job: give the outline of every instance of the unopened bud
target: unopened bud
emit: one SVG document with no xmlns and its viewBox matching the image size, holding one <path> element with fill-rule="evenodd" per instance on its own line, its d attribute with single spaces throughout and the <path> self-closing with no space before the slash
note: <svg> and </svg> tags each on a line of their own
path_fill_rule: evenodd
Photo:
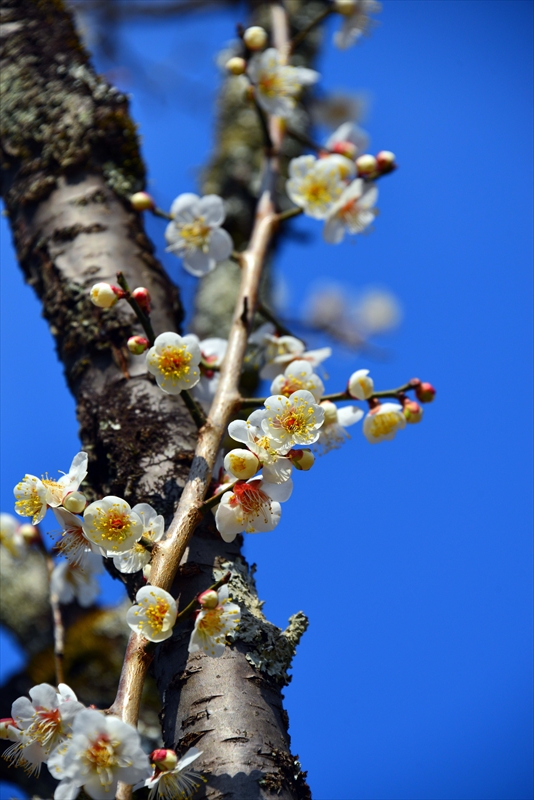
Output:
<svg viewBox="0 0 534 800">
<path fill-rule="evenodd" d="M 87 501 L 83 493 L 76 491 L 68 494 L 63 502 L 64 509 L 65 508 L 72 513 L 77 514 L 81 514 L 87 505 Z"/>
<path fill-rule="evenodd" d="M 151 563 L 149 563 L 144 565 L 142 571 L 144 579 L 148 582 L 150 579 L 151 570 L 152 566 Z"/>
<path fill-rule="evenodd" d="M 90 299 L 97 307 L 104 308 L 110 308 L 115 305 L 120 298 L 124 296 L 124 292 L 120 288 L 107 283 L 102 282 L 94 285 L 90 291 Z"/>
<path fill-rule="evenodd" d="M 18 739 L 17 732 L 18 729 L 15 720 L 12 718 L 2 718 L 0 721 L 0 739 L 6 739 L 11 741 L 15 741 Z M 19 733 L 22 735 L 22 732 Z"/>
<path fill-rule="evenodd" d="M 131 206 L 137 211 L 141 212 L 139 211 L 151 210 L 155 208 L 155 203 L 152 197 L 147 193 L 142 191 L 134 193 L 130 198 Z"/>
<path fill-rule="evenodd" d="M 289 454 L 288 454 L 292 463 L 297 470 L 308 471 L 313 465 L 316 459 L 310 449 L 306 448 L 301 450 L 291 450 Z"/>
<path fill-rule="evenodd" d="M 238 76 L 244 74 L 246 70 L 246 63 L 245 59 L 241 57 L 236 56 L 229 59 L 226 63 L 226 69 L 230 74 Z"/>
<path fill-rule="evenodd" d="M 355 158 L 357 151 L 356 145 L 351 142 L 347 141 L 339 141 L 335 142 L 331 149 L 334 153 L 342 155 L 352 160 Z"/>
<path fill-rule="evenodd" d="M 376 157 L 377 166 L 380 172 L 387 172 L 391 171 L 396 168 L 395 159 L 395 154 L 390 151 L 380 151 Z"/>
<path fill-rule="evenodd" d="M 141 309 L 147 314 L 149 314 L 151 309 L 150 308 L 151 298 L 148 290 L 144 287 L 137 287 L 131 294 L 132 298 L 136 300 Z"/>
<path fill-rule="evenodd" d="M 216 591 L 211 589 L 203 592 L 198 595 L 197 599 L 200 604 L 203 608 L 212 609 L 216 608 L 219 604 L 218 595 Z"/>
<path fill-rule="evenodd" d="M 349 16 L 353 14 L 356 10 L 357 0 L 335 0 L 334 5 L 334 10 L 338 13 L 345 16 Z"/>
<path fill-rule="evenodd" d="M 225 470 L 236 478 L 243 480 L 247 480 L 255 475 L 259 468 L 259 459 L 251 451 L 244 449 L 233 449 L 225 456 L 224 463 Z"/>
<path fill-rule="evenodd" d="M 428 403 L 433 401 L 435 397 L 436 393 L 436 389 L 430 383 L 426 382 L 421 382 L 417 387 L 415 391 L 418 400 L 423 403 Z"/>
<path fill-rule="evenodd" d="M 131 336 L 127 342 L 127 346 L 130 352 L 135 355 L 140 355 L 146 351 L 149 346 L 149 341 L 145 337 L 139 336 Z"/>
<path fill-rule="evenodd" d="M 337 407 L 333 402 L 325 400 L 320 403 L 320 405 L 324 411 L 324 425 L 335 423 L 337 422 Z"/>
<path fill-rule="evenodd" d="M 415 424 L 420 422 L 423 416 L 423 410 L 420 405 L 416 401 L 408 400 L 403 403 L 403 410 L 404 416 L 409 424 Z"/>
<path fill-rule="evenodd" d="M 150 760 L 160 771 L 171 771 L 177 766 L 178 758 L 174 750 L 161 748 L 153 751 L 150 756 Z"/>
<path fill-rule="evenodd" d="M 374 382 L 369 376 L 369 370 L 358 370 L 349 377 L 347 389 L 348 394 L 352 397 L 359 400 L 366 400 L 371 397 L 374 391 Z"/>
<path fill-rule="evenodd" d="M 26 523 L 19 526 L 18 532 L 21 536 L 26 544 L 29 545 L 35 542 L 39 542 L 40 536 L 38 529 L 30 523 Z"/>
<path fill-rule="evenodd" d="M 246 46 L 250 50 L 255 51 L 263 49 L 266 45 L 268 40 L 268 35 L 264 28 L 257 26 L 251 26 L 244 31 L 243 40 Z"/>
<path fill-rule="evenodd" d="M 356 166 L 358 175 L 371 175 L 377 171 L 377 161 L 375 157 L 369 154 L 365 154 L 360 156 L 356 160 Z"/>
</svg>

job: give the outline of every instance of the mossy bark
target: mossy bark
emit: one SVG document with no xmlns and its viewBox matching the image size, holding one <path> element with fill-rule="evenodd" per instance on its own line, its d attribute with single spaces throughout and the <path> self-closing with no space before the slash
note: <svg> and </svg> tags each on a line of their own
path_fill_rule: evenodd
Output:
<svg viewBox="0 0 534 800">
<path fill-rule="evenodd" d="M 178 293 L 154 255 L 140 216 L 129 208 L 128 194 L 143 187 L 144 173 L 135 126 L 129 117 L 127 99 L 94 73 L 67 11 L 59 0 L 4 0 L 2 12 L 2 93 L 1 158 L 2 191 L 21 268 L 41 300 L 70 389 L 76 399 L 82 446 L 89 454 L 88 496 L 120 495 L 130 502 L 150 502 L 169 522 L 187 477 L 197 432 L 180 398 L 164 395 L 146 373 L 143 357 L 132 357 L 124 345 L 129 335 L 141 333 L 129 307 L 122 303 L 105 312 L 92 306 L 87 289 L 97 281 L 114 282 L 116 270 L 122 270 L 131 286 L 146 285 L 153 299 L 152 319 L 156 332 L 180 329 L 182 310 Z M 213 571 L 230 561 L 238 574 L 230 588 L 245 608 L 243 629 L 224 658 L 213 661 L 203 655 L 187 656 L 188 630 L 180 629 L 156 651 L 155 674 L 162 699 L 163 734 L 166 745 L 181 747 L 198 741 L 204 752 L 197 766 L 209 779 L 199 796 L 245 800 L 278 796 L 287 800 L 310 797 L 304 778 L 290 750 L 281 692 L 294 649 L 306 623 L 302 616 L 295 618 L 284 634 L 266 621 L 237 544 L 224 545 L 210 519 L 199 527 L 179 572 L 174 593 L 185 602 L 212 581 Z M 140 575 L 125 581 L 131 597 L 141 583 Z M 0 716 L 9 716 L 12 697 L 5 696 Z M 18 774 L 1 772 L 4 778 L 16 783 Z M 20 691 L 20 683 L 14 682 L 13 691 Z"/>
</svg>

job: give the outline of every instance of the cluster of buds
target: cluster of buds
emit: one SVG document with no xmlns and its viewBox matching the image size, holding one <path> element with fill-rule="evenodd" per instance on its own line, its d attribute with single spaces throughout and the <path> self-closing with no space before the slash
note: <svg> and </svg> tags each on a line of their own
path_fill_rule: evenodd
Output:
<svg viewBox="0 0 534 800">
<path fill-rule="evenodd" d="M 128 294 L 121 288 L 105 282 L 94 284 L 90 291 L 90 298 L 94 305 L 100 308 L 107 309 L 112 307 L 121 299 L 129 297 L 136 301 L 145 314 L 149 314 L 151 300 L 150 295 L 147 289 L 143 287 L 139 287 Z"/>
<path fill-rule="evenodd" d="M 358 176 L 368 181 L 376 179 L 395 170 L 397 166 L 394 153 L 385 150 L 380 152 L 375 156 L 368 154 L 363 154 L 356 159 L 356 167 Z"/>
</svg>

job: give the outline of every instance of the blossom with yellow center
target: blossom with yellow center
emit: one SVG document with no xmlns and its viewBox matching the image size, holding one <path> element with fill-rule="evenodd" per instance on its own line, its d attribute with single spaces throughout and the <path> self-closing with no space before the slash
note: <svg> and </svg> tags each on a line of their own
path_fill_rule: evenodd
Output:
<svg viewBox="0 0 534 800">
<path fill-rule="evenodd" d="M 296 100 L 303 87 L 315 83 L 320 77 L 316 71 L 307 68 L 290 66 L 283 63 L 279 52 L 274 48 L 269 48 L 262 53 L 257 53 L 250 59 L 247 69 L 248 75 L 256 90 L 255 96 L 258 103 L 267 113 L 286 118 L 290 116 L 296 105 Z"/>
<path fill-rule="evenodd" d="M 48 761 L 48 766 L 52 775 L 61 782 L 54 793 L 56 798 L 76 798 L 80 788 L 84 787 L 86 794 L 96 800 L 113 800 L 116 796 L 118 781 L 131 785 L 147 778 L 152 772 L 148 757 L 142 750 L 139 735 L 135 729 L 115 716 L 109 715 L 90 709 L 85 709 L 76 715 L 72 728 L 72 738 L 56 747 Z"/>
<path fill-rule="evenodd" d="M 176 620 L 177 612 L 177 604 L 173 597 L 167 592 L 155 586 L 148 585 L 141 588 L 136 595 L 136 604 L 128 610 L 126 620 L 130 628 L 143 636 L 150 641 L 159 642 L 169 638 L 172 634 L 172 629 Z"/>
<path fill-rule="evenodd" d="M 325 219 L 336 202 L 342 196 L 348 181 L 355 177 L 356 168 L 353 162 L 343 156 L 335 154 L 319 159 L 312 155 L 301 156 L 291 160 L 289 167 L 289 179 L 286 184 L 286 190 L 289 197 L 295 204 L 303 209 L 305 214 L 317 219 Z"/>
<path fill-rule="evenodd" d="M 321 455 L 338 448 L 350 437 L 345 429 L 359 421 L 363 417 L 364 412 L 355 406 L 346 406 L 339 408 L 330 401 L 322 401 L 321 406 L 325 412 L 325 420 L 323 425 L 320 430 L 318 440 L 314 446 L 314 450 Z"/>
<path fill-rule="evenodd" d="M 269 437 L 265 435 L 261 427 L 264 412 L 262 408 L 251 414 L 247 420 L 234 420 L 229 424 L 228 433 L 234 440 L 244 443 L 262 465 L 264 479 L 270 483 L 283 483 L 291 477 L 292 469 L 292 463 L 284 452 L 275 450 Z M 244 480 L 244 476 L 236 475 L 235 476 Z M 233 470 L 228 470 L 234 474 Z"/>
<path fill-rule="evenodd" d="M 77 490 L 87 473 L 87 454 L 82 451 L 75 456 L 72 462 L 68 473 L 63 475 L 56 481 L 47 476 L 40 479 L 33 475 L 26 474 L 22 481 L 17 484 L 14 489 L 14 494 L 16 498 L 15 509 L 16 513 L 22 516 L 32 517 L 32 524 L 37 524 L 42 520 L 48 507 L 59 507 L 68 494 Z"/>
<path fill-rule="evenodd" d="M 217 591 L 218 603 L 215 608 L 202 608 L 198 613 L 189 645 L 189 653 L 201 651 L 212 657 L 219 657 L 224 653 L 226 636 L 236 630 L 240 620 L 240 607 L 229 600 L 229 593 L 228 586 L 224 585 Z"/>
<path fill-rule="evenodd" d="M 201 782 L 206 782 L 205 778 L 195 771 L 186 768 L 203 753 L 196 748 L 190 748 L 179 761 L 174 751 L 165 749 L 153 751 L 150 757 L 155 771 L 151 777 L 133 787 L 135 790 L 145 787 L 150 789 L 148 799 L 163 798 L 163 800 L 188 800 L 192 798 Z"/>
<path fill-rule="evenodd" d="M 369 370 L 362 369 L 356 371 L 350 376 L 347 387 L 348 394 L 352 397 L 359 400 L 365 400 L 371 397 L 374 392 L 374 383 L 373 379 L 369 377 Z"/>
<path fill-rule="evenodd" d="M 302 360 L 295 360 L 288 365 L 283 374 L 278 375 L 271 384 L 271 395 L 283 395 L 288 397 L 295 392 L 301 390 L 307 390 L 312 394 L 318 403 L 324 393 L 324 386 L 320 377 L 314 373 L 311 365 L 308 361 Z"/>
<path fill-rule="evenodd" d="M 120 572 L 128 574 L 134 573 L 140 571 L 150 562 L 151 554 L 139 541 L 129 550 L 113 557 L 113 562 L 115 566 Z M 158 514 L 149 504 L 141 503 L 134 506 L 132 511 L 140 517 L 143 523 L 143 537 L 154 543 L 160 540 L 164 534 L 164 520 L 163 516 Z"/>
<path fill-rule="evenodd" d="M 386 440 L 392 440 L 395 436 L 397 431 L 406 427 L 406 419 L 403 413 L 402 406 L 392 403 L 383 403 L 372 409 L 365 417 L 363 425 L 363 430 L 364 434 L 370 443 L 377 443 Z"/>
<path fill-rule="evenodd" d="M 228 258 L 233 248 L 233 242 L 228 232 L 220 227 L 225 219 L 224 201 L 216 195 L 208 195 L 201 198 L 194 193 L 184 193 L 177 197 L 171 206 L 170 213 L 173 219 L 166 228 L 165 237 L 169 245 L 167 250 L 181 257 L 184 268 L 193 275 L 200 277 L 213 270 L 219 262 Z"/>
<path fill-rule="evenodd" d="M 85 510 L 83 520 L 83 531 L 86 537 L 105 551 L 109 557 L 131 549 L 136 542 L 140 540 L 143 534 L 143 523 L 139 515 L 123 499 L 113 496 L 108 496 L 92 503 Z"/>
<path fill-rule="evenodd" d="M 260 475 L 245 483 L 241 481 L 235 484 L 232 491 L 228 491 L 223 494 L 215 514 L 216 526 L 224 541 L 229 542 L 233 541 L 238 533 L 244 532 L 249 533 L 266 532 L 274 529 L 278 525 L 281 515 L 281 502 L 285 502 L 290 497 L 293 487 L 292 479 L 287 479 L 282 483 L 276 484 L 268 482 Z"/>
<path fill-rule="evenodd" d="M 261 419 L 261 428 L 271 441 L 273 449 L 284 453 L 296 445 L 311 445 L 319 439 L 319 431 L 324 421 L 324 411 L 316 402 L 310 391 L 300 390 L 291 394 L 289 398 L 282 395 L 274 395 L 265 399 L 265 407 Z"/>
<path fill-rule="evenodd" d="M 326 218 L 323 234 L 324 240 L 335 245 L 343 240 L 346 230 L 351 234 L 360 234 L 373 222 L 378 212 L 373 207 L 376 203 L 378 196 L 378 190 L 376 185 L 364 182 L 361 178 L 357 178 L 346 188 L 338 199 L 330 208 Z"/>
<path fill-rule="evenodd" d="M 150 373 L 154 375 L 159 386 L 166 394 L 177 394 L 186 389 L 190 389 L 196 385 L 200 379 L 199 365 L 201 358 L 201 353 L 197 337 L 193 335 L 187 335 L 183 337 L 173 332 L 165 332 L 156 337 L 154 345 L 148 352 L 146 358 L 147 368 Z"/>
</svg>

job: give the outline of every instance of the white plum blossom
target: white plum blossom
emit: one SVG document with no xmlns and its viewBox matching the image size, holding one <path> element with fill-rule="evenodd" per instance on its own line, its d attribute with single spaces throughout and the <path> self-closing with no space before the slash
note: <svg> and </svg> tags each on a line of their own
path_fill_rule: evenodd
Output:
<svg viewBox="0 0 534 800">
<path fill-rule="evenodd" d="M 201 354 L 200 371 L 201 375 L 200 380 L 193 389 L 193 395 L 203 407 L 205 411 L 209 411 L 219 382 L 220 372 L 220 368 L 225 355 L 228 343 L 226 339 L 216 337 L 212 337 L 199 342 Z"/>
<path fill-rule="evenodd" d="M 346 231 L 352 234 L 362 233 L 373 221 L 377 212 L 373 207 L 378 197 L 378 190 L 376 185 L 364 182 L 361 178 L 356 178 L 343 192 L 339 198 L 332 206 L 327 214 L 323 232 L 324 239 L 328 242 L 334 244 L 340 243 L 343 239 Z"/>
<path fill-rule="evenodd" d="M 76 600 L 83 607 L 90 607 L 100 592 L 98 580 L 94 577 L 103 570 L 101 557 L 95 553 L 90 552 L 85 556 L 83 566 L 71 564 L 67 561 L 62 561 L 54 567 L 50 580 L 50 589 L 51 595 L 56 597 L 60 603 L 66 604 Z"/>
<path fill-rule="evenodd" d="M 302 208 L 305 214 L 317 219 L 325 219 L 332 208 L 342 195 L 346 187 L 348 181 L 356 176 L 356 168 L 354 162 L 342 155 L 333 154 L 319 159 L 312 155 L 305 155 L 291 160 L 289 166 L 289 179 L 286 183 L 286 191 L 291 200 L 298 206 Z"/>
<path fill-rule="evenodd" d="M 116 796 L 117 785 L 119 781 L 131 785 L 147 778 L 152 772 L 148 757 L 141 748 L 139 735 L 135 729 L 115 716 L 107 716 L 97 710 L 88 709 L 78 712 L 73 722 L 71 738 L 57 746 L 48 759 L 48 767 L 52 776 L 61 781 L 54 792 L 54 800 L 75 800 L 82 786 L 89 797 L 95 800 L 113 800 Z"/>
<path fill-rule="evenodd" d="M 54 547 L 56 551 L 65 557 L 71 565 L 83 568 L 92 554 L 105 555 L 106 550 L 98 546 L 88 539 L 83 530 L 81 518 L 62 507 L 51 509 L 54 515 L 61 526 L 62 530 L 62 538 L 55 543 Z"/>
<path fill-rule="evenodd" d="M 177 617 L 177 604 L 173 597 L 163 589 L 154 586 L 148 585 L 141 588 L 136 595 L 136 604 L 128 610 L 126 620 L 130 628 L 140 634 L 149 641 L 160 642 L 170 637 Z"/>
<path fill-rule="evenodd" d="M 0 515 L 0 546 L 6 549 L 14 559 L 18 559 L 22 558 L 27 549 L 24 538 L 20 532 L 20 526 L 16 518 L 9 514 L 1 512 Z"/>
<path fill-rule="evenodd" d="M 156 337 L 154 344 L 147 353 L 146 360 L 148 371 L 155 376 L 159 387 L 167 394 L 178 394 L 183 390 L 188 390 L 195 386 L 200 380 L 199 364 L 201 359 L 201 353 L 197 337 L 193 335 L 187 335 L 183 337 L 173 332 L 165 332 Z"/>
<path fill-rule="evenodd" d="M 381 11 L 381 4 L 375 0 L 355 0 L 350 4 L 345 0 L 340 0 L 340 7 L 344 2 L 349 12 L 339 11 L 344 14 L 341 29 L 334 36 L 334 42 L 337 47 L 341 49 L 347 49 L 359 39 L 368 29 L 371 23 L 369 15 Z"/>
<path fill-rule="evenodd" d="M 216 591 L 217 597 L 213 603 L 204 605 L 196 616 L 195 623 L 188 649 L 191 654 L 200 651 L 212 657 L 219 657 L 224 653 L 226 636 L 236 630 L 240 620 L 240 607 L 234 603 L 230 602 L 228 586 L 224 585 Z"/>
<path fill-rule="evenodd" d="M 323 454 L 333 449 L 337 449 L 350 437 L 345 429 L 359 421 L 364 416 L 364 412 L 356 406 L 346 406 L 339 408 L 333 403 L 329 401 L 324 401 L 320 404 L 325 413 L 324 423 L 320 430 L 318 439 L 314 448 L 318 453 Z"/>
<path fill-rule="evenodd" d="M 328 138 L 325 143 L 325 148 L 330 151 L 336 152 L 347 142 L 353 146 L 353 153 L 352 157 L 355 159 L 357 155 L 363 152 L 367 149 L 369 142 L 369 138 L 365 131 L 353 122 L 348 121 L 341 124 Z"/>
<path fill-rule="evenodd" d="M 260 467 L 259 457 L 249 450 L 241 449 L 237 448 L 232 450 L 227 453 L 224 459 L 224 467 L 227 473 L 240 480 L 247 480 L 254 476 L 258 471 Z"/>
<path fill-rule="evenodd" d="M 201 781 L 206 781 L 200 774 L 186 768 L 203 753 L 193 746 L 179 760 L 174 756 L 177 762 L 173 768 L 163 768 L 161 762 L 154 763 L 154 773 L 144 781 L 134 786 L 134 790 L 146 787 L 150 789 L 148 799 L 163 798 L 163 800 L 188 800 L 193 796 Z M 150 758 L 153 758 L 159 751 L 155 751 Z M 166 750 L 166 754 L 174 752 Z M 170 761 L 168 755 L 166 760 Z"/>
<path fill-rule="evenodd" d="M 374 392 L 374 383 L 373 379 L 369 377 L 369 370 L 362 369 L 356 371 L 350 376 L 347 387 L 347 391 L 350 396 L 361 401 L 366 400 L 372 396 Z"/>
<path fill-rule="evenodd" d="M 72 492 L 77 490 L 87 473 L 87 462 L 88 458 L 86 452 L 80 452 L 74 458 L 68 473 L 63 475 L 57 481 L 51 479 L 47 476 L 40 479 L 35 476 L 27 474 L 14 488 L 14 494 L 16 498 L 15 509 L 16 513 L 22 516 L 32 517 L 32 524 L 37 524 L 42 520 L 48 507 L 59 507 L 67 495 Z"/>
<path fill-rule="evenodd" d="M 324 393 L 324 385 L 320 377 L 314 373 L 311 365 L 308 361 L 299 359 L 291 362 L 285 369 L 284 374 L 279 375 L 273 380 L 270 390 L 272 395 L 284 395 L 288 397 L 296 391 L 304 389 L 310 392 L 318 403 Z"/>
<path fill-rule="evenodd" d="M 151 556 L 150 552 L 138 541 L 131 549 L 113 557 L 113 562 L 116 568 L 122 573 L 129 574 L 137 572 L 141 570 L 149 563 Z M 165 525 L 163 516 L 158 514 L 149 504 L 143 503 L 134 505 L 132 511 L 140 517 L 143 523 L 143 531 L 142 536 L 154 543 L 158 541 L 163 537 Z"/>
<path fill-rule="evenodd" d="M 83 523 L 83 532 L 89 540 L 104 550 L 108 556 L 113 556 L 131 549 L 142 537 L 144 528 L 142 519 L 130 506 L 125 500 L 115 496 L 107 496 L 102 499 L 92 503 L 85 509 Z"/>
<path fill-rule="evenodd" d="M 234 246 L 230 234 L 221 227 L 225 219 L 224 201 L 218 195 L 207 195 L 201 198 L 194 193 L 184 193 L 177 197 L 171 206 L 170 213 L 173 219 L 166 228 L 165 237 L 169 245 L 167 249 L 182 258 L 183 266 L 190 274 L 201 277 L 212 271 L 219 262 L 228 258 Z"/>
<path fill-rule="evenodd" d="M 283 483 L 291 477 L 293 467 L 289 458 L 283 453 L 273 449 L 271 441 L 261 427 L 261 422 L 264 416 L 264 409 L 258 409 L 251 414 L 247 420 L 234 420 L 229 424 L 228 433 L 234 440 L 246 444 L 248 448 L 256 457 L 262 465 L 264 479 L 270 483 Z M 292 448 L 288 447 L 288 452 Z"/>
<path fill-rule="evenodd" d="M 311 445 L 319 439 L 319 430 L 324 421 L 324 411 L 316 402 L 312 394 L 305 390 L 300 390 L 291 394 L 289 398 L 282 395 L 274 395 L 265 399 L 265 409 L 262 413 L 261 422 L 261 428 L 270 440 L 273 449 L 285 454 L 292 447 L 296 445 Z"/>
<path fill-rule="evenodd" d="M 406 427 L 406 419 L 404 415 L 402 406 L 395 403 L 391 403 L 387 402 L 379 405 L 369 411 L 364 420 L 363 425 L 363 432 L 370 443 L 377 443 L 386 440 L 392 440 L 395 436 L 397 431 Z"/>
<path fill-rule="evenodd" d="M 232 490 L 224 493 L 217 508 L 215 516 L 216 526 L 224 541 L 229 542 L 233 541 L 239 532 L 253 533 L 271 531 L 277 526 L 281 515 L 281 502 L 285 502 L 290 497 L 293 487 L 291 479 L 279 484 L 269 483 L 260 475 L 245 482 L 237 482 Z"/>
<path fill-rule="evenodd" d="M 287 365 L 296 360 L 304 360 L 309 362 L 312 367 L 316 367 L 332 354 L 331 348 L 327 347 L 310 351 L 306 351 L 304 342 L 290 335 L 278 336 L 274 335 L 275 327 L 270 323 L 265 323 L 256 330 L 249 338 L 249 342 L 263 349 L 264 353 L 265 363 L 260 372 L 260 378 L 273 380 Z"/>
<path fill-rule="evenodd" d="M 22 733 L 17 742 L 5 751 L 4 756 L 12 765 L 21 766 L 30 774 L 34 772 L 38 774 L 42 763 L 47 761 L 53 749 L 70 735 L 74 718 L 85 708 L 77 699 L 73 691 L 66 684 L 59 684 L 58 690 L 48 684 L 44 683 L 32 687 L 29 691 L 31 700 L 26 697 L 19 697 L 12 705 L 11 713 L 15 724 Z"/>
<path fill-rule="evenodd" d="M 257 53 L 250 59 L 247 70 L 248 75 L 256 90 L 256 100 L 260 107 L 268 113 L 284 118 L 290 117 L 296 105 L 295 98 L 299 95 L 303 87 L 313 84 L 321 77 L 316 71 L 302 67 L 296 67 L 284 64 L 278 51 L 274 48 L 269 48 L 262 53 Z"/>
</svg>

